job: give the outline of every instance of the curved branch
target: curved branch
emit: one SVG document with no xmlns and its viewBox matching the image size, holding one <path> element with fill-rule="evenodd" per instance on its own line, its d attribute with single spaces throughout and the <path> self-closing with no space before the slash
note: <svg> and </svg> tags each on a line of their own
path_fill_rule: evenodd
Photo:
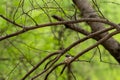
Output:
<svg viewBox="0 0 120 80">
<path fill-rule="evenodd" d="M 48 65 L 56 59 L 56 57 L 47 62 L 44 68 L 44 71 L 48 66 Z"/>
<path fill-rule="evenodd" d="M 64 24 L 66 28 L 76 31 L 85 35 L 89 35 L 90 33 L 80 27 L 76 26 L 73 24 Z M 57 19 L 59 21 L 66 21 L 64 19 L 58 16 L 55 15 L 51 16 L 55 19 Z"/>
<path fill-rule="evenodd" d="M 60 63 L 56 65 L 49 71 L 45 77 L 45 79 L 43 80 L 47 80 L 47 79 L 51 72 L 57 68 L 58 67 L 62 65 L 67 64 L 63 62 L 64 63 Z"/>
<path fill-rule="evenodd" d="M 59 51 L 52 53 L 47 56 L 35 66 L 24 76 L 21 80 L 24 80 L 34 71 L 44 62 L 51 57 L 61 52 Z"/>
<path fill-rule="evenodd" d="M 0 41 L 1 41 L 8 38 L 19 35 L 19 34 L 23 34 L 25 32 L 39 28 L 43 28 L 44 27 L 57 25 L 70 24 L 82 22 L 87 22 L 85 21 L 92 22 L 99 22 L 107 24 L 113 26 L 112 30 L 113 28 L 114 30 L 114 26 L 115 27 L 119 28 L 120 26 L 109 21 L 103 19 L 89 18 L 84 18 L 82 19 L 76 20 L 66 21 L 62 21 L 51 23 L 42 24 L 35 26 L 28 27 L 24 27 L 23 30 L 18 31 L 14 33 L 6 35 L 7 36 L 2 36 L 0 37 Z"/>
<path fill-rule="evenodd" d="M 101 39 L 95 44 L 87 48 L 81 52 L 76 55 L 71 61 L 69 64 L 74 61 L 81 56 L 92 49 L 96 47 L 100 44 L 112 37 L 114 35 L 120 33 L 120 31 L 116 31 L 112 32 L 112 33 L 107 35 Z M 118 56 L 116 59 L 120 64 L 119 60 L 120 62 L 120 57 Z"/>
<path fill-rule="evenodd" d="M 66 64 L 64 62 L 62 63 L 60 63 L 54 66 L 47 74 L 45 80 L 46 80 L 50 73 L 56 68 L 61 65 Z M 46 70 L 44 70 L 44 71 L 33 77 L 31 80 L 33 80 L 37 78 L 43 74 Z"/>
</svg>

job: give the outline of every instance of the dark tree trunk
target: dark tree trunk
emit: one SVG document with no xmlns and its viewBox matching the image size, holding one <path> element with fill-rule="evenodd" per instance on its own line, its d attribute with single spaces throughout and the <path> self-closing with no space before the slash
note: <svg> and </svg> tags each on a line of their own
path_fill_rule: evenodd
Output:
<svg viewBox="0 0 120 80">
<path fill-rule="evenodd" d="M 92 7 L 88 0 L 73 0 L 74 4 L 77 6 L 81 13 L 81 16 L 85 18 L 100 18 L 93 8 Z M 107 49 L 112 56 L 120 63 L 120 46 L 119 41 L 118 43 L 115 39 L 111 38 L 107 40 L 102 43 L 101 45 L 103 45 L 105 49 Z M 93 32 L 104 29 L 104 24 L 103 23 L 95 22 L 87 22 L 88 24 L 91 28 L 92 32 Z M 102 38 L 107 34 L 109 33 L 108 32 L 101 34 L 94 38 L 97 40 L 101 39 Z"/>
</svg>

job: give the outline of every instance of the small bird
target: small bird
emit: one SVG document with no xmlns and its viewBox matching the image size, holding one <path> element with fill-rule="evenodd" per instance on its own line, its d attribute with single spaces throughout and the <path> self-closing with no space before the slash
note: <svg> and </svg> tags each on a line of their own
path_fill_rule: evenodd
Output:
<svg viewBox="0 0 120 80">
<path fill-rule="evenodd" d="M 67 66 L 68 68 L 70 61 L 75 57 L 69 54 L 66 54 L 65 57 L 66 57 L 64 61 L 66 63 L 63 68 L 61 72 L 60 71 L 60 75 L 63 74 L 64 71 Z M 81 61 L 78 59 L 76 60 L 74 61 Z"/>
<path fill-rule="evenodd" d="M 66 54 L 65 57 L 66 57 L 64 62 L 67 63 L 69 63 L 74 57 L 72 55 Z"/>
<path fill-rule="evenodd" d="M 68 65 L 69 63 L 74 57 L 68 54 L 66 54 L 65 57 L 66 57 L 64 61 L 66 63 L 63 68 L 61 72 L 60 71 L 60 75 L 63 74 L 63 73 L 65 69 Z"/>
<path fill-rule="evenodd" d="M 68 63 L 75 57 L 73 55 L 67 54 L 64 56 L 66 57 L 64 62 Z M 82 60 L 77 59 L 74 61 L 80 61 Z"/>
</svg>

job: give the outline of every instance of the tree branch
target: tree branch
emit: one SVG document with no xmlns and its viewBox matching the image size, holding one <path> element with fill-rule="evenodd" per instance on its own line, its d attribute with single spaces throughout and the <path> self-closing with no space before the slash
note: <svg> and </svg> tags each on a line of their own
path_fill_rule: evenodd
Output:
<svg viewBox="0 0 120 80">
<path fill-rule="evenodd" d="M 85 35 L 89 35 L 90 33 L 80 27 L 76 26 L 73 24 L 65 24 L 65 27 L 75 31 L 81 33 Z M 52 17 L 57 20 L 60 21 L 66 21 L 64 19 L 58 16 L 54 15 Z"/>
<path fill-rule="evenodd" d="M 87 48 L 81 52 L 76 55 L 71 61 L 69 64 L 74 61 L 81 56 L 92 49 L 96 47 L 100 44 L 106 41 L 114 35 L 120 33 L 120 31 L 116 31 L 112 32 L 112 33 L 107 35 L 101 39 L 95 44 Z M 119 57 L 116 57 L 117 60 L 120 64 L 119 60 Z"/>
</svg>

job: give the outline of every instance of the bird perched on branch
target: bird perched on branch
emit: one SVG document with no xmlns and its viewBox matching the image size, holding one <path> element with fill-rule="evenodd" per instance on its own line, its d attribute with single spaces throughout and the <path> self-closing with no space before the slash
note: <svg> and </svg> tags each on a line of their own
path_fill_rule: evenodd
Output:
<svg viewBox="0 0 120 80">
<path fill-rule="evenodd" d="M 67 63 L 69 63 L 74 57 L 72 55 L 66 54 L 65 57 L 66 57 L 64 62 Z"/>
</svg>

